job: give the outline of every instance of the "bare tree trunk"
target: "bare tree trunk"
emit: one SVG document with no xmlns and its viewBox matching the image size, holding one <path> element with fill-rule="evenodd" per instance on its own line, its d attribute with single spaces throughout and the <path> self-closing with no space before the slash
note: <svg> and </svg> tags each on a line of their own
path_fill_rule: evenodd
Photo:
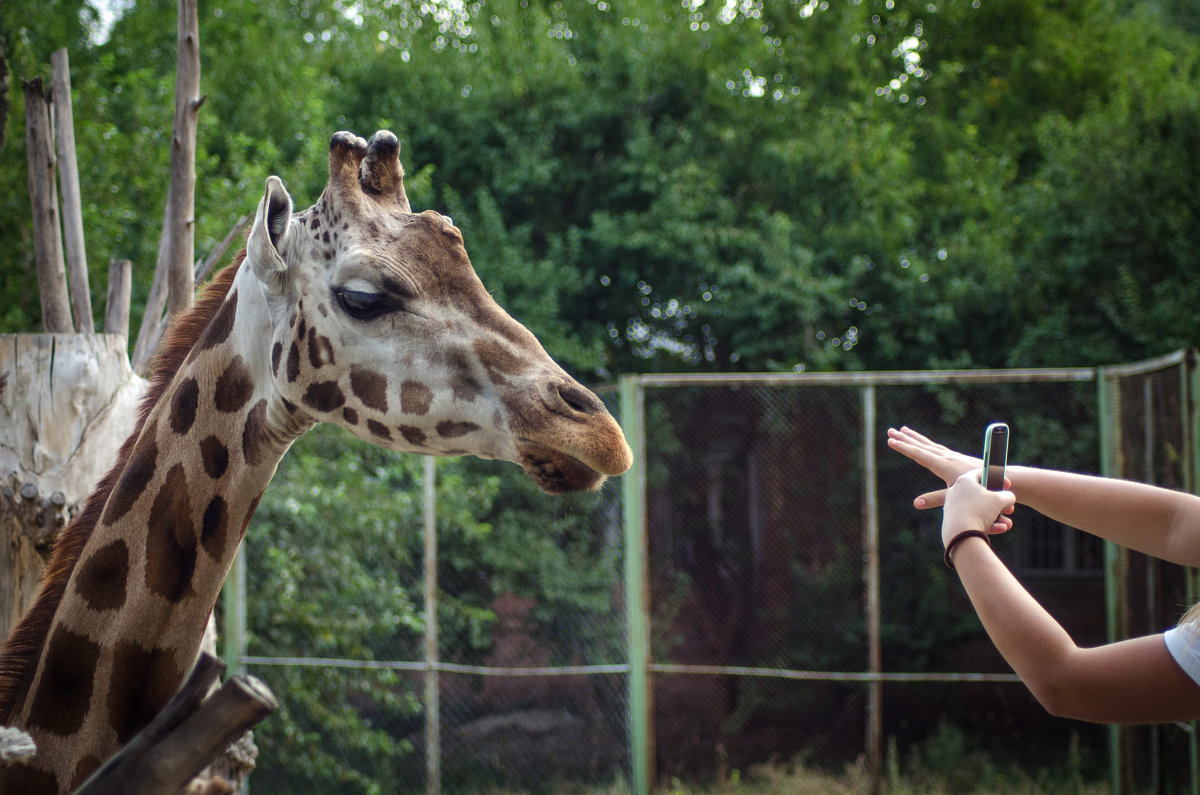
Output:
<svg viewBox="0 0 1200 795">
<path fill-rule="evenodd" d="M 125 338 L 115 335 L 42 334 L 38 335 L 0 335 L 0 594 L 11 595 L 0 614 L 0 637 L 5 637 L 33 600 L 41 574 L 42 556 L 54 535 L 77 511 L 102 474 L 113 464 L 120 446 L 134 426 L 137 406 L 148 385 L 129 369 Z"/>
<path fill-rule="evenodd" d="M 25 83 L 28 178 L 34 219 L 35 253 L 44 329 L 50 333 L 66 333 L 73 330 L 64 269 L 57 196 L 54 177 L 55 160 L 50 118 L 50 104 L 39 77 Z"/>
<path fill-rule="evenodd" d="M 61 192 L 63 232 L 75 332 L 89 334 L 94 332 L 82 215 L 82 208 L 73 124 L 73 113 L 67 49 L 63 48 L 52 54 L 54 124 L 58 158 L 58 168 Z"/>
<path fill-rule="evenodd" d="M 153 342 L 160 336 L 158 321 L 165 304 L 169 316 L 190 306 L 193 300 L 195 147 L 199 109 L 204 100 L 199 94 L 200 72 L 197 0 L 178 0 L 176 105 L 170 162 L 170 182 L 155 274 L 133 356 L 133 368 L 140 373 L 145 373 L 154 352 Z"/>
</svg>

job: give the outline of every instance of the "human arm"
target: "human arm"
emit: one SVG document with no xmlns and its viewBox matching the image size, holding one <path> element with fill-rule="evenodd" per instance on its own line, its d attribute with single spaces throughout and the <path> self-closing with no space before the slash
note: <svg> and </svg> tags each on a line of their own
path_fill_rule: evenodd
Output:
<svg viewBox="0 0 1200 795">
<path fill-rule="evenodd" d="M 1186 565 L 1200 565 L 1200 497 L 1141 483 L 1024 466 L 1010 466 L 1006 472 L 1010 487 L 1018 501 L 1055 520 L 1124 546 L 1169 561 Z M 908 428 L 888 430 L 889 446 L 928 469 L 950 486 L 962 475 L 980 469 L 980 460 L 949 449 Z M 913 503 L 919 508 L 935 508 L 944 504 L 946 489 L 919 495 Z"/>
<path fill-rule="evenodd" d="M 952 561 L 987 633 L 1002 655 L 1046 710 L 1057 716 L 1104 723 L 1153 723 L 1200 718 L 1200 687 L 1179 667 L 1158 634 L 1092 648 L 1079 648 L 1055 619 L 1022 586 L 982 538 L 968 536 L 953 547 Z M 946 491 L 942 531 L 943 543 L 947 543 L 964 530 L 985 529 L 997 512 L 1012 502 L 1012 493 L 987 491 L 969 474 L 964 474 Z"/>
</svg>

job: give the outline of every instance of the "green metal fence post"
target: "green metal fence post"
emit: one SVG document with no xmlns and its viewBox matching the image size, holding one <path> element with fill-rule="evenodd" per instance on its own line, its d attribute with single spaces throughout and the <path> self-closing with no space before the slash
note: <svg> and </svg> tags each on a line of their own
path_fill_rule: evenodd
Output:
<svg viewBox="0 0 1200 795">
<path fill-rule="evenodd" d="M 438 795 L 441 790 L 440 713 L 438 627 L 437 613 L 438 599 L 437 554 L 436 491 L 436 458 L 427 455 L 424 460 L 423 481 L 424 574 L 425 630 L 425 692 L 424 696 L 426 719 L 426 766 L 427 792 L 431 795 Z"/>
<path fill-rule="evenodd" d="M 223 655 L 228 676 L 245 673 L 245 666 L 243 660 L 246 655 L 246 577 L 245 548 L 244 543 L 238 550 L 231 568 L 227 575 L 222 591 L 223 613 L 222 629 L 224 637 L 223 646 Z"/>
<path fill-rule="evenodd" d="M 1192 493 L 1200 495 L 1200 447 L 1197 443 L 1200 438 L 1200 415 L 1195 402 L 1200 391 L 1200 370 L 1196 366 L 1196 350 L 1188 350 L 1180 363 L 1180 380 L 1182 419 L 1184 434 L 1184 452 L 1183 457 L 1185 488 Z M 1188 725 L 1187 745 L 1190 777 L 1189 792 L 1193 795 L 1200 795 L 1200 750 L 1197 745 L 1197 721 L 1191 721 Z M 1189 567 L 1185 576 L 1185 587 L 1188 604 L 1194 604 L 1197 599 L 1196 577 L 1197 570 Z"/>
<path fill-rule="evenodd" d="M 633 453 L 632 467 L 621 477 L 624 537 L 624 578 L 629 668 L 629 732 L 632 790 L 635 795 L 649 795 L 653 773 L 652 697 L 648 668 L 650 655 L 646 557 L 647 539 L 645 500 L 645 472 L 644 394 L 639 376 L 626 374 L 620 378 L 620 414 L 622 427 Z"/>
<path fill-rule="evenodd" d="M 1119 442 L 1119 431 L 1115 425 L 1115 415 L 1107 368 L 1100 367 L 1096 368 L 1097 391 L 1097 416 L 1099 436 L 1099 457 L 1101 474 L 1106 477 L 1117 477 L 1121 476 L 1116 459 L 1116 446 Z M 1116 544 L 1105 539 L 1103 547 L 1106 629 L 1107 642 L 1113 642 L 1119 639 L 1120 588 L 1119 577 L 1121 553 Z M 1108 731 L 1110 782 L 1111 791 L 1116 795 L 1121 794 L 1123 777 L 1122 762 L 1122 727 L 1109 725 Z"/>
<path fill-rule="evenodd" d="M 863 422 L 864 530 L 863 547 L 868 639 L 868 671 L 877 677 L 882 673 L 878 487 L 878 474 L 876 456 L 876 387 L 869 384 L 862 391 Z M 883 734 L 882 721 L 882 679 L 876 678 L 868 684 L 866 739 L 867 762 L 870 779 L 870 794 L 879 793 L 882 789 Z"/>
</svg>

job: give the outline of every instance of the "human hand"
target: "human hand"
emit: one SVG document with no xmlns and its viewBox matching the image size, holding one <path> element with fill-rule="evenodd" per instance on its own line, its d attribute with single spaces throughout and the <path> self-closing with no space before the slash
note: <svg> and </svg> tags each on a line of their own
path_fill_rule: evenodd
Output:
<svg viewBox="0 0 1200 795">
<path fill-rule="evenodd" d="M 1006 515 L 1013 511 L 1015 504 L 1015 495 L 1010 491 L 991 491 L 982 486 L 974 472 L 967 472 L 960 476 L 951 487 L 943 492 L 945 496 L 941 533 L 944 547 L 956 536 L 965 531 L 976 530 L 990 534 L 1003 533 L 1012 527 L 1012 520 Z"/>
<path fill-rule="evenodd" d="M 945 482 L 947 487 L 953 485 L 962 475 L 973 472 L 977 478 L 982 466 L 982 460 L 952 450 L 907 427 L 897 429 L 889 428 L 887 432 L 889 447 L 923 466 Z M 920 495 L 914 499 L 914 505 L 919 509 L 935 508 L 944 505 L 947 490 L 941 489 Z"/>
</svg>

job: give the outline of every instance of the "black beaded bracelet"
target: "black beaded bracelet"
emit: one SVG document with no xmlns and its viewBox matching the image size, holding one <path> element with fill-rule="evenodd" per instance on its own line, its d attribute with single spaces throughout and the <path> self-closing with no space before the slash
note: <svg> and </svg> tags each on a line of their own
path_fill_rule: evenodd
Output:
<svg viewBox="0 0 1200 795">
<path fill-rule="evenodd" d="M 971 529 L 961 532 L 952 538 L 945 548 L 944 559 L 945 565 L 951 569 L 955 569 L 951 556 L 952 551 L 956 545 L 966 538 L 971 537 L 978 537 L 983 539 L 990 547 L 991 543 L 987 533 L 980 530 Z"/>
</svg>

